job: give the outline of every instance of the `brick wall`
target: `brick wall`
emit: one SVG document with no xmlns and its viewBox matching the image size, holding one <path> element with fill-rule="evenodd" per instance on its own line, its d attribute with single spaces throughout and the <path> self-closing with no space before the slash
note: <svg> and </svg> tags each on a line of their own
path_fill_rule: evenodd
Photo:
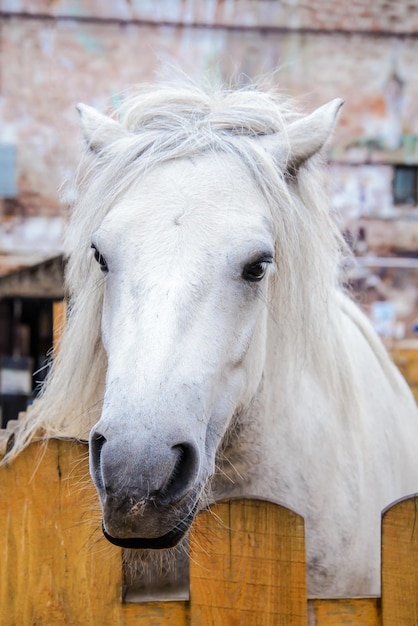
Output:
<svg viewBox="0 0 418 626">
<path fill-rule="evenodd" d="M 344 225 L 351 227 L 353 220 L 392 216 L 392 163 L 418 163 L 418 83 L 416 76 L 418 53 L 418 11 L 415 0 L 354 0 L 350 3 L 333 0 L 208 0 L 204 2 L 134 0 L 96 1 L 3 0 L 1 16 L 1 44 L 0 141 L 17 144 L 18 197 L 2 205 L 0 225 L 0 255 L 13 249 L 59 249 L 65 210 L 59 199 L 59 189 L 64 179 L 71 177 L 76 166 L 80 139 L 75 104 L 80 100 L 104 110 L 119 101 L 121 92 L 133 84 L 154 79 L 155 72 L 164 62 L 174 63 L 196 78 L 211 69 L 226 77 L 242 72 L 251 77 L 273 72 L 272 79 L 287 93 L 298 98 L 307 111 L 338 95 L 345 99 L 331 151 L 334 164 L 329 174 L 332 207 L 342 211 Z M 415 242 L 418 222 L 409 220 L 407 227 Z M 41 231 L 39 217 L 44 219 L 44 236 L 35 235 Z"/>
<path fill-rule="evenodd" d="M 348 2 L 343 0 L 207 0 L 200 2 L 177 0 L 163 0 L 156 2 L 149 0 L 114 0 L 110 2 L 106 0 L 85 0 L 81 3 L 69 0 L 3 0 L 3 11 L 20 11 L 32 14 L 80 16 L 84 18 L 95 18 L 121 20 L 135 20 L 153 23 L 179 23 L 191 25 L 226 26 L 233 28 L 280 28 L 289 29 L 361 31 L 400 33 L 416 33 L 418 29 L 418 12 L 415 0 L 352 0 Z"/>
<path fill-rule="evenodd" d="M 77 150 L 77 118 L 74 111 L 74 104 L 81 99 L 102 109 L 129 85 L 151 79 L 162 60 L 176 63 L 195 76 L 215 67 L 226 77 L 240 71 L 252 76 L 282 68 L 273 78 L 291 95 L 302 97 L 307 111 L 338 95 L 346 100 L 335 135 L 334 159 L 345 162 L 368 159 L 366 140 L 378 137 L 390 155 L 392 144 L 405 134 L 418 134 L 418 82 L 415 77 L 418 40 L 375 38 L 347 34 L 277 33 L 247 32 L 132 25 L 68 22 L 14 18 L 4 21 L 2 48 L 2 96 L 0 104 L 1 134 L 14 137 L 18 145 L 18 160 L 20 199 L 27 213 L 54 212 L 58 207 L 57 188 L 74 166 Z M 391 108 L 390 85 L 395 63 L 403 82 L 400 106 Z"/>
</svg>

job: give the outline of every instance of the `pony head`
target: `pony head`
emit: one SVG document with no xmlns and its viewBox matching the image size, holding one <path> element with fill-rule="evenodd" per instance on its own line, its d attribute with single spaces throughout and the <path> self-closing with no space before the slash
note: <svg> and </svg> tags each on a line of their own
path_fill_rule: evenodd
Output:
<svg viewBox="0 0 418 626">
<path fill-rule="evenodd" d="M 334 101 L 305 118 L 292 121 L 263 133 L 256 132 L 236 105 L 226 109 L 226 122 L 221 111 L 193 101 L 186 106 L 181 93 L 150 104 L 144 115 L 137 101 L 126 111 L 124 123 L 118 123 L 80 104 L 84 135 L 97 160 L 93 187 L 108 186 L 100 167 L 125 180 L 100 223 L 90 234 L 91 254 L 97 265 L 90 269 L 104 280 L 101 336 L 108 363 L 101 417 L 90 432 L 90 468 L 102 504 L 104 532 L 109 539 L 125 547 L 166 548 L 175 545 L 186 532 L 198 508 L 206 485 L 215 471 L 216 453 L 232 422 L 249 407 L 260 387 L 266 355 L 268 303 L 275 275 L 280 274 L 280 262 L 277 255 L 277 214 L 281 204 L 292 203 L 286 177 L 290 177 L 326 143 L 341 101 Z M 274 199 L 264 180 L 276 181 Z"/>
<path fill-rule="evenodd" d="M 80 435 L 88 424 L 87 411 L 94 424 L 90 433 L 90 468 L 103 510 L 103 529 L 109 540 L 128 548 L 170 548 L 182 538 L 205 499 L 207 486 L 216 470 L 217 455 L 233 427 L 248 414 L 261 389 L 266 360 L 272 339 L 268 329 L 269 305 L 273 302 L 279 334 L 297 337 L 305 316 L 320 326 L 324 317 L 319 310 L 312 316 L 304 289 L 324 307 L 324 286 L 334 282 L 339 245 L 326 210 L 315 205 L 315 188 L 300 184 L 314 155 L 321 151 L 332 130 L 341 101 L 335 100 L 303 118 L 271 94 L 251 89 L 208 94 L 193 87 L 155 87 L 126 101 L 118 122 L 85 105 L 78 105 L 90 164 L 81 171 L 78 200 L 72 214 L 66 240 L 69 262 L 67 278 L 71 300 L 70 319 L 44 400 L 66 380 L 66 398 L 72 397 L 73 424 L 81 420 Z M 329 245 L 323 246 L 329 230 Z"/>
</svg>

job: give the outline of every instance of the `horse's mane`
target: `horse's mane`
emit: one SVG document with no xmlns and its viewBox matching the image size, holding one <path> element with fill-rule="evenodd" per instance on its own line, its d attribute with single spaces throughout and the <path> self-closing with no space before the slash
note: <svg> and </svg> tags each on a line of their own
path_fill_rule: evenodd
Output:
<svg viewBox="0 0 418 626">
<path fill-rule="evenodd" d="M 68 322 L 62 337 L 59 351 L 41 395 L 32 408 L 17 435 L 13 454 L 21 450 L 40 428 L 49 436 L 68 435 L 85 438 L 100 414 L 106 367 L 106 355 L 102 344 L 100 323 L 103 294 L 102 278 L 89 250 L 92 236 L 115 201 L 136 180 L 156 165 L 169 160 L 210 153 L 222 159 L 224 155 L 234 155 L 240 159 L 269 203 L 277 231 L 277 283 L 270 305 L 283 346 L 289 346 L 282 354 L 285 359 L 312 354 L 332 394 L 339 396 L 347 378 L 347 359 L 333 316 L 339 261 L 344 244 L 326 205 L 316 156 L 309 160 L 293 175 L 278 168 L 256 138 L 278 132 L 286 145 L 286 126 L 300 115 L 293 103 L 272 91 L 250 86 L 239 89 L 206 89 L 186 80 L 182 85 L 166 83 L 142 88 L 126 99 L 115 114 L 126 131 L 96 155 L 87 149 L 79 169 L 75 185 L 76 199 L 72 207 L 65 242 L 65 253 L 68 258 L 66 281 L 69 300 Z"/>
</svg>

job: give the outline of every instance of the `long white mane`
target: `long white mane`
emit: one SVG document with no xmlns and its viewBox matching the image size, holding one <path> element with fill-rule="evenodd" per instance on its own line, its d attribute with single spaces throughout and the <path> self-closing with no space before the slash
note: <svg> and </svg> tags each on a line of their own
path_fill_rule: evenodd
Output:
<svg viewBox="0 0 418 626">
<path fill-rule="evenodd" d="M 90 251 L 92 236 L 118 197 L 135 181 L 156 165 L 170 160 L 210 153 L 221 159 L 223 154 L 234 155 L 243 163 L 269 203 L 276 230 L 278 275 L 269 306 L 280 336 L 281 358 L 289 360 L 289 377 L 292 373 L 290 363 L 302 365 L 306 355 L 311 355 L 320 376 L 324 377 L 330 393 L 338 398 L 344 411 L 355 405 L 355 392 L 350 381 L 351 366 L 349 352 L 339 334 L 332 312 L 338 305 L 338 273 L 341 254 L 346 254 L 345 246 L 325 201 L 317 157 L 309 160 L 293 178 L 291 166 L 278 171 L 254 138 L 279 133 L 285 138 L 287 125 L 300 116 L 294 105 L 274 92 L 252 87 L 237 90 L 223 89 L 210 90 L 186 83 L 182 85 L 163 84 L 144 87 L 124 101 L 116 115 L 126 132 L 102 149 L 100 131 L 91 143 L 80 166 L 76 183 L 77 199 L 72 208 L 65 243 L 65 252 L 68 259 L 66 283 L 69 300 L 69 314 L 59 351 L 40 399 L 36 401 L 17 436 L 12 456 L 21 450 L 40 429 L 48 436 L 73 436 L 84 439 L 100 415 L 106 368 L 106 356 L 101 341 L 102 279 L 93 264 Z M 376 345 L 375 350 L 382 355 L 382 350 Z"/>
</svg>

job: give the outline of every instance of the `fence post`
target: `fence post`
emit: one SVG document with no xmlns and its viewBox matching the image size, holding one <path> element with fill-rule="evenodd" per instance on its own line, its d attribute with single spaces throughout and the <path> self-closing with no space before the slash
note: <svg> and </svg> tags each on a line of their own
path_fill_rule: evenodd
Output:
<svg viewBox="0 0 418 626">
<path fill-rule="evenodd" d="M 400 500 L 385 510 L 382 516 L 382 626 L 418 626 L 418 495 Z"/>
<path fill-rule="evenodd" d="M 66 322 L 67 310 L 67 305 L 65 301 L 55 301 L 53 304 L 53 344 L 54 356 L 58 352 L 60 339 Z"/>
<path fill-rule="evenodd" d="M 190 568 L 190 601 L 191 623 L 195 626 L 307 626 L 307 603 L 304 528 L 303 519 L 292 511 L 270 502 L 253 500 L 230 500 L 216 505 L 199 515 L 192 529 Z"/>
</svg>

